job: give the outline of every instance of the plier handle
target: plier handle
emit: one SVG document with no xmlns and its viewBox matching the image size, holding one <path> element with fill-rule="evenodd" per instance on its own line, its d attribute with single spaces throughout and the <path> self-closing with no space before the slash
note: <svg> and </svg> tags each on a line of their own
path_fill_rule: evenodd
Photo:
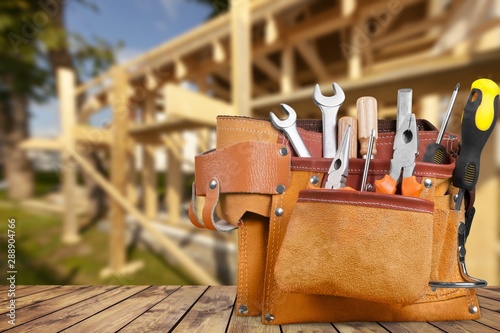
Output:
<svg viewBox="0 0 500 333">
<path fill-rule="evenodd" d="M 397 186 L 402 177 L 402 186 L 401 188 L 402 194 L 406 196 L 419 197 L 423 188 L 422 184 L 418 183 L 414 174 L 416 157 L 418 153 L 418 132 L 415 115 L 411 113 L 405 116 L 396 131 L 393 148 L 394 150 L 391 161 L 389 174 L 380 180 L 375 181 L 376 192 L 380 193 L 395 194 Z"/>
</svg>

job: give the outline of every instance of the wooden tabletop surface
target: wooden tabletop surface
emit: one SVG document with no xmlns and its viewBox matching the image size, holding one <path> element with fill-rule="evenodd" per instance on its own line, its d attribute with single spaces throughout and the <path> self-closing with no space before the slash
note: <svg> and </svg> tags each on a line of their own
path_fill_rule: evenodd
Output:
<svg viewBox="0 0 500 333">
<path fill-rule="evenodd" d="M 233 309 L 237 288 L 233 286 L 47 286 L 16 286 L 16 326 L 9 325 L 7 314 L 7 286 L 0 286 L 0 331 L 15 332 L 164 332 L 274 332 L 278 333 L 297 332 L 405 332 L 500 332 L 500 287 L 491 287 L 478 291 L 482 315 L 481 319 L 474 321 L 417 323 L 369 323 L 327 323 L 280 325 L 264 325 L 260 323 L 260 317 L 240 317 L 235 315 Z"/>
</svg>

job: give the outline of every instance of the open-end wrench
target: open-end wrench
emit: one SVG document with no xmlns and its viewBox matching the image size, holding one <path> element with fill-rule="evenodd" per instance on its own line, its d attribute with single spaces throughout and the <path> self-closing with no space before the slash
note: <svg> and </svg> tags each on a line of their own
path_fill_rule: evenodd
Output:
<svg viewBox="0 0 500 333">
<path fill-rule="evenodd" d="M 299 157 L 311 157 L 309 152 L 302 139 L 297 129 L 296 124 L 297 115 L 294 109 L 288 105 L 283 103 L 279 105 L 282 109 L 288 116 L 286 119 L 282 120 L 277 117 L 273 112 L 270 112 L 270 118 L 271 122 L 275 128 L 279 130 L 284 132 Z"/>
<path fill-rule="evenodd" d="M 317 83 L 314 89 L 313 96 L 314 103 L 319 107 L 322 112 L 323 138 L 323 157 L 328 157 L 330 158 L 335 156 L 336 152 L 337 120 L 336 120 L 338 111 L 345 99 L 345 95 L 342 89 L 337 83 L 333 82 L 332 85 L 335 92 L 335 96 L 324 96 L 321 92 L 320 88 Z"/>
</svg>

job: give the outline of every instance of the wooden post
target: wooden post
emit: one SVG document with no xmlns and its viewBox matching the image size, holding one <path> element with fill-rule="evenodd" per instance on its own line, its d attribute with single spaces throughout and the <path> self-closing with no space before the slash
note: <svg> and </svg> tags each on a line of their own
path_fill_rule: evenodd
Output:
<svg viewBox="0 0 500 333">
<path fill-rule="evenodd" d="M 426 119 L 439 129 L 443 119 L 444 114 L 446 110 L 441 110 L 440 105 L 440 96 L 437 94 L 430 94 L 422 97 L 420 101 L 420 111 L 418 115 L 419 118 Z M 452 91 L 450 89 L 450 97 Z"/>
<path fill-rule="evenodd" d="M 158 208 L 157 192 L 156 185 L 157 181 L 156 168 L 156 150 L 154 146 L 144 144 L 143 149 L 142 176 L 143 190 L 143 204 L 146 216 L 151 219 L 155 218 L 157 216 Z M 143 124 L 150 124 L 154 122 L 155 117 L 156 105 L 155 100 L 156 94 L 152 92 L 149 92 L 144 103 L 143 116 Z"/>
<path fill-rule="evenodd" d="M 251 68 L 251 41 L 249 0 L 231 0 L 231 53 L 232 57 L 231 61 L 232 83 L 232 102 L 238 114 L 246 116 L 251 116 L 251 85 L 252 81 Z"/>
<path fill-rule="evenodd" d="M 198 143 L 197 152 L 199 153 L 204 152 L 210 149 L 210 137 L 211 131 L 210 133 L 210 128 L 202 128 L 197 131 L 197 145 Z M 198 82 L 198 89 L 200 93 L 206 93 L 207 89 L 208 89 L 207 84 L 205 77 L 203 74 L 201 78 Z"/>
<path fill-rule="evenodd" d="M 167 147 L 167 156 L 168 160 L 167 167 L 166 202 L 166 206 L 168 211 L 169 221 L 172 224 L 178 224 L 180 221 L 183 190 L 183 184 L 182 165 L 183 161 L 182 156 L 182 133 L 177 132 L 166 135 L 170 143 Z"/>
<path fill-rule="evenodd" d="M 342 16 L 347 16 L 351 15 L 354 11 L 356 7 L 356 0 L 342 0 L 341 4 Z"/>
<path fill-rule="evenodd" d="M 136 145 L 135 141 L 131 136 L 127 136 L 127 196 L 128 200 L 134 205 L 138 205 L 137 177 L 136 160 Z M 135 118 L 136 110 L 130 110 L 128 119 L 129 123 L 134 123 L 136 119 Z"/>
<path fill-rule="evenodd" d="M 282 52 L 282 60 L 281 83 L 281 93 L 291 93 L 294 88 L 295 77 L 294 79 L 295 71 L 294 50 L 291 45 L 287 45 Z"/>
<path fill-rule="evenodd" d="M 182 271 L 187 275 L 195 282 L 204 285 L 217 285 L 220 283 L 213 278 L 188 256 L 184 252 L 177 244 L 158 231 L 138 209 L 130 204 L 124 195 L 118 192 L 115 186 L 114 186 L 98 172 L 95 169 L 92 165 L 74 151 L 70 151 L 71 156 L 75 159 L 84 171 L 91 176 L 112 199 L 133 217 L 135 218 L 141 227 L 149 233 L 165 250 L 178 264 Z M 106 269 L 100 276 L 110 276 Z M 132 271 L 132 268 L 136 268 L 140 265 L 135 264 L 135 267 L 129 267 L 127 271 Z"/>
<path fill-rule="evenodd" d="M 67 244 L 77 243 L 80 239 L 78 232 L 77 212 L 75 208 L 76 202 L 75 190 L 77 185 L 76 176 L 76 167 L 67 151 L 74 151 L 76 147 L 73 131 L 76 124 L 76 104 L 75 87 L 76 81 L 74 72 L 66 68 L 57 69 L 57 87 L 59 99 L 59 105 L 61 121 L 62 135 L 62 142 L 63 148 L 61 152 L 62 164 L 61 173 L 62 171 L 62 186 L 64 198 L 64 215 L 62 241 Z"/>
<path fill-rule="evenodd" d="M 112 69 L 113 87 L 113 95 L 114 97 L 112 105 L 113 112 L 112 133 L 111 166 L 110 174 L 113 186 L 121 195 L 126 196 L 127 186 L 127 172 L 126 168 L 127 156 L 127 130 L 129 109 L 128 104 L 127 88 L 128 82 L 125 68 L 116 66 Z M 110 224 L 110 269 L 114 272 L 120 272 L 124 268 L 126 260 L 125 227 L 125 211 L 117 202 L 112 201 L 111 205 Z"/>
</svg>

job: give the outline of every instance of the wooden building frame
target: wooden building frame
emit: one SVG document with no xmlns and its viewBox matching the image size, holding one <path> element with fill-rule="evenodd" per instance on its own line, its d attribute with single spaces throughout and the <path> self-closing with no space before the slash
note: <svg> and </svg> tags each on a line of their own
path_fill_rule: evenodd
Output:
<svg viewBox="0 0 500 333">
<path fill-rule="evenodd" d="M 166 205 L 169 211 L 169 223 L 177 224 L 181 218 L 182 172 L 182 131 L 198 130 L 201 149 L 206 149 L 207 132 L 214 127 L 216 114 L 244 115 L 267 118 L 269 111 L 282 102 L 290 103 L 302 118 L 320 118 L 321 113 L 316 109 L 311 99 L 313 85 L 319 82 L 324 92 L 331 91 L 331 81 L 341 84 L 347 97 L 339 115 L 355 115 L 355 104 L 358 97 L 369 95 L 377 98 L 380 118 L 395 117 L 396 91 L 402 87 L 413 87 L 414 107 L 417 115 L 440 125 L 441 101 L 448 99 L 457 81 L 463 84 L 455 109 L 461 108 L 468 94 L 467 85 L 480 75 L 500 80 L 500 5 L 495 1 L 463 1 L 449 3 L 439 0 L 372 1 L 366 0 L 233 0 L 230 11 L 178 37 L 77 86 L 74 81 L 74 74 L 65 69 L 58 72 L 62 136 L 56 140 L 30 139 L 23 144 L 26 149 L 58 149 L 62 152 L 65 206 L 63 239 L 70 243 L 79 240 L 71 198 L 76 176 L 75 165 L 91 175 L 113 200 L 110 218 L 110 270 L 115 273 L 123 272 L 126 265 L 123 229 L 125 214 L 131 214 L 145 229 L 158 212 L 158 203 L 156 199 L 155 147 L 163 147 L 168 154 L 167 193 Z M 493 157 L 500 149 L 491 139 L 483 155 L 482 174 L 478 188 L 478 211 L 474 228 L 488 230 L 488 236 L 478 239 L 479 230 L 473 230 L 468 245 L 468 266 L 472 275 L 487 278 L 494 284 L 499 284 L 500 263 L 498 251 L 500 211 L 494 199 L 500 197 L 498 169 Z M 110 151 L 111 179 L 102 178 L 77 152 L 80 145 Z M 192 277 L 206 284 L 215 282 L 163 236 L 158 236 L 158 240 Z M 89 117 L 109 105 L 113 111 L 113 122 L 111 128 L 92 129 L 87 125 Z M 133 164 L 136 144 L 143 147 L 142 184 L 137 183 Z M 77 118 L 75 99 L 84 92 L 87 98 Z M 459 132 L 459 113 L 455 112 L 448 130 Z M 199 90 L 195 92 L 181 87 L 181 82 L 189 82 Z M 165 113 L 164 120 L 157 121 L 157 113 Z M 137 185 L 142 187 L 140 197 L 136 190 Z M 142 201 L 143 211 L 137 209 Z"/>
</svg>

